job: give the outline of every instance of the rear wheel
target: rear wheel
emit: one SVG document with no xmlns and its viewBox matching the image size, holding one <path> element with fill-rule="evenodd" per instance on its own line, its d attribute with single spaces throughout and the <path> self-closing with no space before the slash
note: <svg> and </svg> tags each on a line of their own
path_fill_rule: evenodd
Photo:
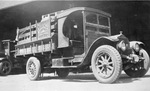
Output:
<svg viewBox="0 0 150 91">
<path fill-rule="evenodd" d="M 149 56 L 147 52 L 143 49 L 141 49 L 139 53 L 139 56 L 143 57 L 144 59 L 145 60 L 134 64 L 132 64 L 131 68 L 130 68 L 126 70 L 125 71 L 126 74 L 131 77 L 140 77 L 144 76 L 147 72 L 149 68 L 150 64 Z"/>
<path fill-rule="evenodd" d="M 94 51 L 92 58 L 91 64 L 93 73 L 94 73 L 94 75 L 99 82 L 104 83 L 112 83 L 116 81 L 119 77 L 121 73 L 122 69 L 122 62 L 121 57 L 119 53 L 114 47 L 108 45 L 104 45 L 99 47 Z"/>
<path fill-rule="evenodd" d="M 9 74 L 10 74 L 11 70 L 12 70 L 12 66 L 10 62 L 8 61 L 3 61 L 1 62 L 0 63 L 0 75 L 5 76 Z"/>
<path fill-rule="evenodd" d="M 69 73 L 69 69 L 61 68 L 62 69 L 57 69 L 56 71 L 58 76 L 61 78 L 66 78 L 67 77 Z"/>
<path fill-rule="evenodd" d="M 26 72 L 30 80 L 38 80 L 39 77 L 41 73 L 41 65 L 39 60 L 35 57 L 30 57 L 27 62 L 26 67 Z"/>
</svg>

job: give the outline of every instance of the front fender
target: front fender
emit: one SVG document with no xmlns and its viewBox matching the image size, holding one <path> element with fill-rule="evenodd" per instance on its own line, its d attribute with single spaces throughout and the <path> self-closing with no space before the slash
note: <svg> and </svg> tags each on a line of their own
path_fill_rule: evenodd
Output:
<svg viewBox="0 0 150 91">
<path fill-rule="evenodd" d="M 108 37 L 101 37 L 97 39 L 96 39 L 91 45 L 87 51 L 85 55 L 85 56 L 82 61 L 78 67 L 82 67 L 90 64 L 92 55 L 95 50 L 96 50 L 96 48 L 102 45 L 110 45 L 114 47 L 116 47 L 116 42 L 118 41 L 113 39 L 115 38 L 112 39 Z"/>
<path fill-rule="evenodd" d="M 122 34 L 117 34 L 119 35 L 110 36 L 106 36 L 100 37 L 93 42 L 90 46 L 86 52 L 85 56 L 79 66 L 80 67 L 87 66 L 85 65 L 90 65 L 92 54 L 93 56 L 93 53 L 96 49 L 97 48 L 102 45 L 110 45 L 114 47 L 115 49 L 117 44 L 117 43 L 122 40 L 123 40 L 127 43 L 129 43 L 128 39 Z"/>
<path fill-rule="evenodd" d="M 1 57 L 0 58 L 0 62 L 1 62 L 5 59 L 7 58 Z"/>
<path fill-rule="evenodd" d="M 138 41 L 131 41 L 129 42 L 130 44 L 130 48 L 135 48 L 135 45 L 138 44 L 141 46 L 145 46 L 146 45 L 142 42 Z"/>
</svg>

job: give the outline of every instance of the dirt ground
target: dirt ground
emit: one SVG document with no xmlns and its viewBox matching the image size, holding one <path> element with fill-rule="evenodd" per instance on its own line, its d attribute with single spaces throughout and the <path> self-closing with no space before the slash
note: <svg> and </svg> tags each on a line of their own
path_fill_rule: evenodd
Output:
<svg viewBox="0 0 150 91">
<path fill-rule="evenodd" d="M 8 76 L 2 77 L 4 76 L 0 76 L 0 91 L 150 91 L 150 71 L 148 71 L 148 72 L 144 77 L 138 78 L 131 78 L 127 76 L 123 71 L 121 75 L 121 76 L 117 81 L 116 83 L 112 84 L 102 84 L 98 82 L 97 81 L 92 73 L 76 74 L 72 74 L 72 73 L 65 79 L 60 79 L 56 76 L 53 74 L 44 74 L 44 77 L 42 78 L 38 81 L 30 81 L 25 73 L 21 74 L 13 74 Z"/>
</svg>

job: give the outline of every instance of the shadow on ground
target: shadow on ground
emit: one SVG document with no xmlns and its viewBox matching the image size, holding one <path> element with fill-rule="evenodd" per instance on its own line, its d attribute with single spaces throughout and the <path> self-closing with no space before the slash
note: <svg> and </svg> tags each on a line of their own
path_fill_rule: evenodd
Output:
<svg viewBox="0 0 150 91">
<path fill-rule="evenodd" d="M 43 77 L 39 80 L 41 81 L 46 80 L 51 80 L 55 79 L 56 81 L 56 79 L 61 80 L 65 82 L 84 82 L 82 83 L 87 82 L 98 82 L 96 78 L 95 78 L 93 74 L 89 73 L 91 74 L 72 74 L 67 77 L 63 79 L 62 79 L 57 76 L 49 76 Z M 144 77 L 132 78 L 128 76 L 125 74 L 121 74 L 120 78 L 113 84 L 120 84 L 129 83 L 140 80 L 142 78 L 149 78 L 150 76 L 150 75 L 145 75 Z"/>
<path fill-rule="evenodd" d="M 140 77 L 134 78 L 130 77 L 125 74 L 121 74 L 121 77 L 117 80 L 115 84 L 120 84 L 127 83 L 131 83 L 132 82 L 141 80 L 143 78 L 150 78 L 150 75 L 145 75 L 144 77 Z"/>
<path fill-rule="evenodd" d="M 13 68 L 10 74 L 11 75 L 12 75 L 25 74 L 26 73 L 25 69 L 18 68 L 14 68 L 14 70 Z"/>
<path fill-rule="evenodd" d="M 53 80 L 53 79 L 57 80 L 55 79 L 61 80 L 65 82 L 99 82 L 97 80 L 92 73 L 83 73 L 75 74 L 71 73 L 69 76 L 63 79 L 62 79 L 55 75 L 51 76 L 50 75 L 48 76 L 39 77 L 41 78 L 37 81 L 49 80 Z M 122 74 L 121 74 L 120 78 L 113 84 L 120 84 L 129 83 L 140 80 L 142 78 L 150 78 L 150 74 L 145 75 L 144 77 L 132 78 L 128 76 L 124 73 Z M 13 75 L 26 74 L 25 69 L 13 69 L 10 75 Z"/>
<path fill-rule="evenodd" d="M 56 79 L 61 80 L 65 82 L 97 82 L 97 81 L 93 74 L 71 74 L 69 75 L 65 78 L 60 78 L 56 75 L 57 76 L 44 76 L 40 78 L 40 81 L 45 80 L 51 80 L 55 79 L 56 81 Z"/>
</svg>

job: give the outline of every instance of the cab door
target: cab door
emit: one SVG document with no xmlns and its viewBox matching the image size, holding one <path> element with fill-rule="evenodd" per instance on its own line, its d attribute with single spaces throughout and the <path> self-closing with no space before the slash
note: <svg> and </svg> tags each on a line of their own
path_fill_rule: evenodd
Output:
<svg viewBox="0 0 150 91">
<path fill-rule="evenodd" d="M 89 12 L 84 12 L 84 21 L 85 35 L 85 50 L 89 50 L 88 49 L 95 40 L 100 37 L 105 36 L 109 36 L 110 34 L 110 27 L 109 18 L 103 15 L 97 13 Z"/>
</svg>

